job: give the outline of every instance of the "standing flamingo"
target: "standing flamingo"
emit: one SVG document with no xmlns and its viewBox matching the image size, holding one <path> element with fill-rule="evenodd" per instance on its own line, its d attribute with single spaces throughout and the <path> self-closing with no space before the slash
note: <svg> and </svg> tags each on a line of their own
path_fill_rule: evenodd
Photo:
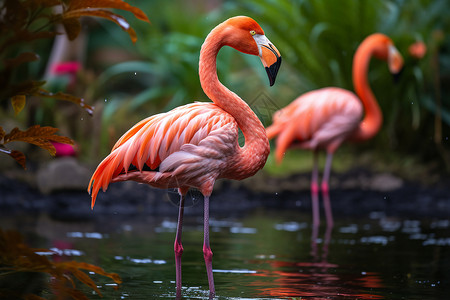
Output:
<svg viewBox="0 0 450 300">
<path fill-rule="evenodd" d="M 277 49 L 266 37 L 263 30 L 252 18 L 240 16 L 228 19 L 214 28 L 207 37 L 200 51 L 199 70 L 200 82 L 205 93 L 215 103 L 204 103 L 198 102 L 181 106 L 168 112 L 149 117 L 136 124 L 117 141 L 111 152 L 98 166 L 89 183 L 88 192 L 92 189 L 92 209 L 100 188 L 105 191 L 111 182 L 132 180 L 160 188 L 177 188 L 180 196 L 178 223 L 174 246 L 176 270 L 176 286 L 177 296 L 181 295 L 181 257 L 183 250 L 181 240 L 185 195 L 190 187 L 197 188 L 204 195 L 204 236 L 203 251 L 211 297 L 215 294 L 212 265 L 212 253 L 209 242 L 209 200 L 215 182 L 219 177 L 239 180 L 252 176 L 265 165 L 270 149 L 263 125 L 248 105 L 237 95 L 225 87 L 218 79 L 216 67 L 216 58 L 219 51 L 223 46 L 230 46 L 241 52 L 259 56 L 267 72 L 271 86 L 273 85 L 281 62 L 281 57 Z M 238 132 L 240 128 L 245 138 L 245 145 L 240 147 L 238 141 Z"/>
<path fill-rule="evenodd" d="M 327 157 L 321 187 L 324 198 L 324 205 L 328 226 L 334 226 L 329 197 L 329 188 L 328 184 L 333 154 L 345 140 L 362 141 L 372 138 L 380 129 L 382 122 L 382 114 L 378 104 L 369 86 L 367 78 L 369 64 L 372 56 L 382 60 L 387 60 L 389 70 L 393 73 L 398 73 L 403 65 L 403 59 L 390 38 L 380 33 L 376 33 L 367 37 L 358 48 L 353 59 L 353 81 L 356 92 L 360 99 L 350 91 L 335 87 L 328 87 L 306 93 L 299 97 L 286 107 L 276 112 L 273 117 L 273 124 L 266 129 L 269 140 L 278 135 L 276 142 L 276 160 L 281 163 L 285 151 L 290 147 L 296 147 L 313 150 L 314 155 L 311 186 L 313 219 L 313 223 L 316 228 L 320 222 L 318 196 L 319 191 L 318 176 L 317 153 L 319 149 L 326 149 Z"/>
</svg>

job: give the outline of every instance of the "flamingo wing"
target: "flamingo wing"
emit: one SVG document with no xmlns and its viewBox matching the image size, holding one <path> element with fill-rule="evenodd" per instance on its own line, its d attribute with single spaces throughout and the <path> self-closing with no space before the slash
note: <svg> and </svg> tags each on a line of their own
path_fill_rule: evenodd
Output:
<svg viewBox="0 0 450 300">
<path fill-rule="evenodd" d="M 99 165 L 93 175 L 89 184 L 88 193 L 92 189 L 92 206 L 101 187 L 105 192 L 110 182 L 133 180 L 150 184 L 157 187 L 178 187 L 193 186 L 201 188 L 209 182 L 212 186 L 214 180 L 219 176 L 221 169 L 225 167 L 227 157 L 232 154 L 238 145 L 238 126 L 233 117 L 213 103 L 203 103 L 197 102 L 176 108 L 168 112 L 149 117 L 139 122 L 123 135 L 116 143 L 111 152 Z"/>
<path fill-rule="evenodd" d="M 267 128 L 267 134 L 270 140 L 278 135 L 277 140 L 276 158 L 279 162 L 288 148 L 294 145 L 308 149 L 313 149 L 324 148 L 332 152 L 346 139 L 355 131 L 358 126 L 363 114 L 363 108 L 361 103 L 357 96 L 351 92 L 343 89 L 330 87 L 317 90 L 306 93 L 296 99 L 289 105 L 275 113 L 273 120 L 273 124 Z"/>
</svg>

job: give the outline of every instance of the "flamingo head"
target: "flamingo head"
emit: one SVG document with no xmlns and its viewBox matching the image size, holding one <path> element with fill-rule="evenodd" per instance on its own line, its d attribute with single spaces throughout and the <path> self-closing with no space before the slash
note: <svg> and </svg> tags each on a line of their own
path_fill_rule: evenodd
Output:
<svg viewBox="0 0 450 300">
<path fill-rule="evenodd" d="M 374 56 L 382 60 L 386 60 L 388 64 L 389 69 L 392 74 L 398 74 L 402 70 L 404 62 L 402 56 L 399 52 L 390 38 L 383 34 L 375 34 L 372 36 L 378 40 L 377 46 L 374 50 Z"/>
<path fill-rule="evenodd" d="M 281 57 L 280 53 L 274 45 L 269 40 L 265 35 L 264 32 L 258 23 L 249 17 L 243 16 L 238 16 L 229 19 L 222 23 L 223 29 L 223 43 L 234 48 L 239 51 L 244 53 L 259 56 L 265 68 L 269 78 L 270 86 L 274 84 L 281 62 Z"/>
</svg>

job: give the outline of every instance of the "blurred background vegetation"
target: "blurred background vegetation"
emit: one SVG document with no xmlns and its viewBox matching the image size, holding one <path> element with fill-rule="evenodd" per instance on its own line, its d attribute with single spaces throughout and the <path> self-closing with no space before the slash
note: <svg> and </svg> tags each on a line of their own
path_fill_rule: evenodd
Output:
<svg viewBox="0 0 450 300">
<path fill-rule="evenodd" d="M 405 59 L 405 67 L 399 79 L 394 81 L 385 64 L 376 60 L 372 60 L 369 77 L 371 85 L 384 113 L 384 126 L 376 138 L 362 144 L 344 146 L 336 155 L 334 168 L 338 171 L 364 164 L 377 168 L 387 168 L 408 175 L 422 176 L 422 171 L 437 173 L 450 171 L 450 39 L 448 35 L 450 27 L 450 2 L 446 0 L 395 0 L 373 1 L 349 0 L 332 1 L 316 0 L 244 0 L 225 1 L 187 0 L 161 1 L 132 0 L 127 2 L 143 10 L 150 19 L 151 24 L 127 16 L 127 12 L 121 13 L 135 30 L 138 40 L 134 45 L 127 34 L 119 26 L 106 20 L 86 18 L 76 47 L 70 48 L 77 53 L 68 59 L 79 62 L 81 67 L 76 74 L 76 83 L 72 85 L 60 81 L 64 76 L 49 77 L 47 84 L 65 88 L 96 108 L 91 117 L 75 105 L 57 105 L 50 99 L 43 105 L 31 106 L 15 117 L 7 99 L 1 99 L 0 117 L 5 125 L 24 127 L 32 119 L 38 124 L 56 126 L 78 144 L 79 160 L 95 166 L 110 150 L 117 138 L 142 118 L 194 101 L 207 101 L 198 80 L 198 60 L 201 44 L 211 29 L 220 22 L 234 15 L 249 15 L 261 25 L 269 39 L 277 46 L 284 58 L 275 86 L 270 88 L 265 73 L 258 58 L 242 54 L 230 49 L 222 49 L 218 59 L 219 77 L 223 83 L 238 94 L 259 112 L 264 124 L 269 126 L 270 120 L 261 111 L 266 108 L 269 115 L 277 108 L 283 107 L 305 91 L 327 86 L 336 86 L 353 90 L 351 71 L 353 54 L 361 41 L 372 32 L 381 32 L 390 36 Z M 282 166 L 276 166 L 270 157 L 266 169 L 273 174 L 305 170 L 310 167 L 311 153 L 297 151 L 289 154 Z M 53 41 L 47 40 L 34 45 L 42 58 L 30 64 L 18 75 L 44 79 Z M 418 58 L 409 53 L 409 47 L 416 42 L 423 42 L 427 48 L 425 56 Z M 271 100 L 272 108 L 263 107 L 262 98 Z"/>
</svg>

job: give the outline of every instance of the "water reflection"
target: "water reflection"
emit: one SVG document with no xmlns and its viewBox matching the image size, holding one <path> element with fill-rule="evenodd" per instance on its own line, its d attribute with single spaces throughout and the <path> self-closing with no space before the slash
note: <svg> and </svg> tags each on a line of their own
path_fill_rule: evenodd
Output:
<svg viewBox="0 0 450 300">
<path fill-rule="evenodd" d="M 271 268 L 259 269 L 252 275 L 259 279 L 253 280 L 252 286 L 259 290 L 258 297 L 308 297 L 308 299 L 319 299 L 339 297 L 350 297 L 360 299 L 382 299 L 383 297 L 377 294 L 368 292 L 366 293 L 360 291 L 378 289 L 383 287 L 381 278 L 376 272 L 371 273 L 363 272 L 359 274 L 345 274 L 339 270 L 340 265 L 328 261 L 329 247 L 332 235 L 333 225 L 330 226 L 327 226 L 323 235 L 323 238 L 319 238 L 319 226 L 312 225 L 311 232 L 311 247 L 310 256 L 307 260 L 301 261 L 293 261 L 274 259 L 274 256 L 269 256 L 269 260 L 264 256 L 258 256 L 262 260 L 254 263 L 264 265 L 268 264 Z M 275 228 L 279 230 L 296 231 L 305 228 L 304 224 L 292 223 L 287 224 L 276 224 Z M 267 279 L 274 283 L 267 287 Z"/>
<path fill-rule="evenodd" d="M 279 299 L 304 297 L 310 299 L 330 298 L 335 299 L 445 299 L 450 291 L 450 229 L 450 221 L 446 219 L 433 220 L 393 217 L 377 212 L 358 218 L 347 218 L 337 217 L 333 228 L 321 227 L 313 228 L 309 211 L 304 214 L 294 211 L 259 210 L 244 216 L 211 219 L 211 228 L 216 250 L 214 275 L 217 283 L 217 299 Z M 47 255 L 55 259 L 84 261 L 101 266 L 104 270 L 117 273 L 122 277 L 123 282 L 115 291 L 112 280 L 106 279 L 98 283 L 105 299 L 175 299 L 175 276 L 173 268 L 173 235 L 175 218 L 150 216 L 139 218 L 123 218 L 111 216 L 79 222 L 60 222 L 43 215 L 30 218 L 3 217 L 0 221 L 0 227 L 16 227 L 26 235 L 34 247 L 53 249 Z M 186 239 L 183 275 L 187 280 L 183 289 L 183 299 L 208 299 L 208 286 L 201 257 L 202 218 L 196 215 L 185 218 L 185 231 Z"/>
</svg>

